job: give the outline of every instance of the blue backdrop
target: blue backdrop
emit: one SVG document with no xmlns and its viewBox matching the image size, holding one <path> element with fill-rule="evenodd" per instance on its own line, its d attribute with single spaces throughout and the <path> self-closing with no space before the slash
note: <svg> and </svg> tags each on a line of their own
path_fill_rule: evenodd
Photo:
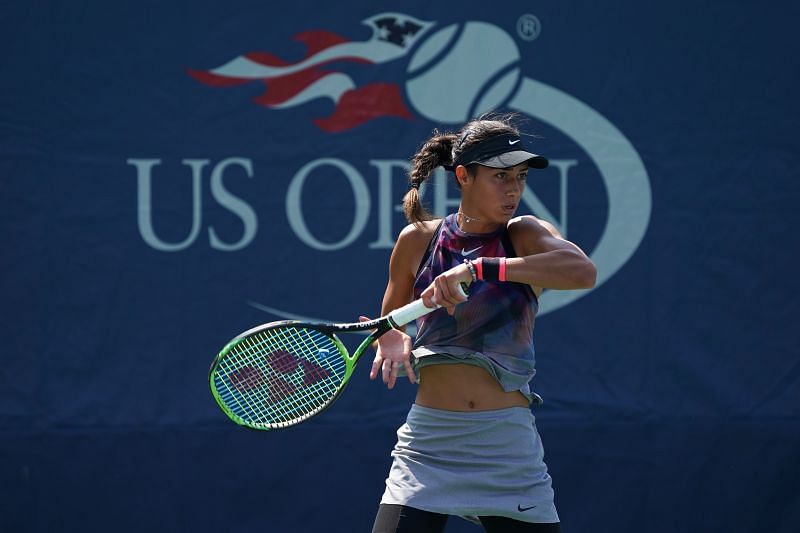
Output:
<svg viewBox="0 0 800 533">
<path fill-rule="evenodd" d="M 369 531 L 382 489 L 391 447 L 415 390 L 407 382 L 388 392 L 360 367 L 345 396 L 323 416 L 287 432 L 250 432 L 227 422 L 208 390 L 207 371 L 214 354 L 239 331 L 263 322 L 298 316 L 344 321 L 378 313 L 392 242 L 405 222 L 397 207 L 404 190 L 407 161 L 434 128 L 449 129 L 485 110 L 517 111 L 534 147 L 554 163 L 531 179 L 521 210 L 550 220 L 595 258 L 600 282 L 591 292 L 546 292 L 535 335 L 539 370 L 533 386 L 546 400 L 536 411 L 565 531 L 685 532 L 794 532 L 800 527 L 800 375 L 796 261 L 800 151 L 797 93 L 800 68 L 794 36 L 800 10 L 791 2 L 507 2 L 502 4 L 465 0 L 454 6 L 419 1 L 306 5 L 294 2 L 16 2 L 0 6 L 0 244 L 2 364 L 0 370 L 0 530 L 10 532 Z M 439 214 L 455 210 L 457 194 L 441 175 L 424 190 L 427 203 Z M 446 531 L 478 531 L 472 524 L 453 518 Z"/>
</svg>

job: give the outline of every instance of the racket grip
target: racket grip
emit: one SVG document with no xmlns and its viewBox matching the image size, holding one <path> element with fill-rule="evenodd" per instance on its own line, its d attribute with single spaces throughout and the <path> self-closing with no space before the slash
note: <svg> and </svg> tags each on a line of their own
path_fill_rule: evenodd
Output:
<svg viewBox="0 0 800 533">
<path fill-rule="evenodd" d="M 420 317 L 425 315 L 437 309 L 442 306 L 431 307 L 427 307 L 421 298 L 410 303 L 391 312 L 388 316 L 396 326 L 400 327 L 413 321 Z M 465 298 L 468 297 L 465 289 L 466 287 L 463 283 L 458 286 L 461 293 Z"/>
</svg>

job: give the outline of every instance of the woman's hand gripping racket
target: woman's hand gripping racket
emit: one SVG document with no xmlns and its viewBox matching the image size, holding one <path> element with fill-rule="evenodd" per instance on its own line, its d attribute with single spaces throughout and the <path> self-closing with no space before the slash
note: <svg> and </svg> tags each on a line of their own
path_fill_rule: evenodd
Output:
<svg viewBox="0 0 800 533">
<path fill-rule="evenodd" d="M 300 321 L 282 321 L 265 324 L 244 332 L 228 343 L 213 361 L 209 376 L 211 390 L 220 408 L 236 423 L 254 429 L 265 430 L 285 428 L 302 422 L 321 412 L 333 403 L 347 384 L 359 359 L 373 342 L 388 331 L 399 328 L 437 309 L 426 307 L 421 298 L 378 319 L 355 323 L 340 324 L 330 323 L 308 323 Z M 342 332 L 356 332 L 373 330 L 351 356 L 336 334 Z"/>
</svg>

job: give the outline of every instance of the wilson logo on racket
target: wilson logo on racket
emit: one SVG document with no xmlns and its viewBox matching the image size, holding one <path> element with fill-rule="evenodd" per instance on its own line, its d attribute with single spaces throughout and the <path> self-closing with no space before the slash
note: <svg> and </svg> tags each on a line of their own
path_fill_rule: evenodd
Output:
<svg viewBox="0 0 800 533">
<path fill-rule="evenodd" d="M 329 372 L 314 362 L 299 358 L 284 350 L 278 350 L 264 356 L 262 364 L 258 365 L 246 365 L 231 372 L 228 377 L 232 387 L 240 393 L 248 393 L 258 388 L 266 386 L 270 401 L 280 401 L 294 394 L 297 390 L 296 381 L 306 387 L 313 385 L 329 377 Z M 296 375 L 299 371 L 302 377 Z"/>
</svg>

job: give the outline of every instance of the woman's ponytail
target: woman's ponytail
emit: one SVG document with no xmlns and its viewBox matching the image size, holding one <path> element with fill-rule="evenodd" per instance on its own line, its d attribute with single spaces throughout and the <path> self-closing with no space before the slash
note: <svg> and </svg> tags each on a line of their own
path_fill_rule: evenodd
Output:
<svg viewBox="0 0 800 533">
<path fill-rule="evenodd" d="M 452 164 L 452 156 L 453 144 L 457 136 L 453 134 L 440 134 L 434 130 L 434 136 L 426 142 L 415 156 L 411 159 L 412 167 L 409 173 L 410 187 L 403 200 L 403 207 L 406 218 L 411 223 L 416 224 L 433 218 L 431 214 L 422 206 L 419 190 L 421 186 L 431 175 L 437 166 Z"/>
</svg>

